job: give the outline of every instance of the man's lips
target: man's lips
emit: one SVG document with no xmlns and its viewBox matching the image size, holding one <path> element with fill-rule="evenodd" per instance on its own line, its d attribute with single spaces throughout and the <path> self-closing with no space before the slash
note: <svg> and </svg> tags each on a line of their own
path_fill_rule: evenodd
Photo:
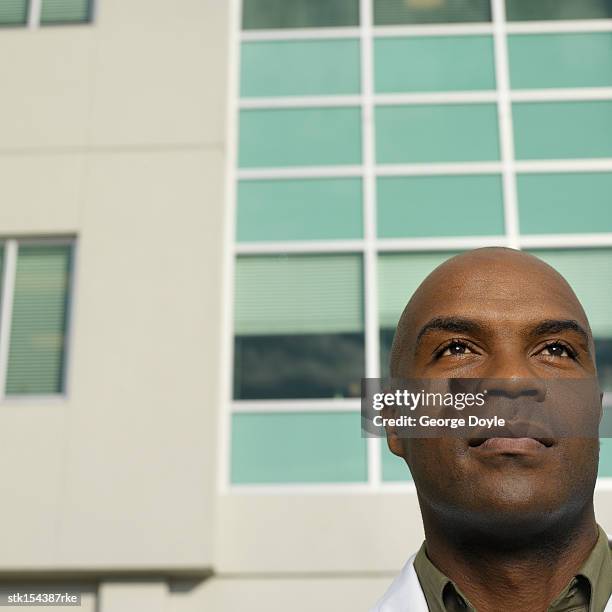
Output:
<svg viewBox="0 0 612 612">
<path fill-rule="evenodd" d="M 470 448 L 478 449 L 479 451 L 506 454 L 522 454 L 541 451 L 551 447 L 555 442 L 551 439 L 540 439 L 524 437 L 517 437 L 513 438 L 503 437 L 494 437 L 490 438 L 486 438 L 470 439 L 469 444 Z"/>
<path fill-rule="evenodd" d="M 556 443 L 552 433 L 540 424 L 528 423 L 523 422 L 505 426 L 496 430 L 495 435 L 484 435 L 485 431 L 476 432 L 476 436 L 468 440 L 469 447 L 484 451 L 514 453 L 521 453 L 537 451 L 552 447 Z"/>
</svg>

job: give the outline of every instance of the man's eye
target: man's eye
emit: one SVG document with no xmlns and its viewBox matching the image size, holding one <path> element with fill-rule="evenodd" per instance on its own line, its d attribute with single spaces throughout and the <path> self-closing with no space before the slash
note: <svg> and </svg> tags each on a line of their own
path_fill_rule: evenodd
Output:
<svg viewBox="0 0 612 612">
<path fill-rule="evenodd" d="M 450 356 L 463 355 L 473 353 L 470 349 L 464 342 L 454 341 L 447 345 L 438 353 L 438 357 L 446 356 Z"/>
<path fill-rule="evenodd" d="M 560 343 L 556 342 L 546 345 L 541 352 L 547 356 L 553 357 L 570 358 L 575 358 L 577 354 L 568 347 Z"/>
</svg>

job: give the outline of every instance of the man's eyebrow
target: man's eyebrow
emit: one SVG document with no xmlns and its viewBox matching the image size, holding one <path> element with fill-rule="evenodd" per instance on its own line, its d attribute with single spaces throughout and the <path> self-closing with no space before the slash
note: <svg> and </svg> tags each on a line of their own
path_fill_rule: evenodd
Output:
<svg viewBox="0 0 612 612">
<path fill-rule="evenodd" d="M 418 344 L 424 335 L 432 331 L 438 331 L 436 330 L 462 333 L 473 333 L 481 330 L 482 326 L 477 322 L 470 319 L 455 317 L 438 317 L 433 319 L 432 319 L 421 328 L 416 339 L 416 344 Z"/>
<path fill-rule="evenodd" d="M 566 331 L 573 331 L 581 336 L 586 345 L 588 345 L 590 341 L 590 335 L 577 321 L 569 319 L 565 320 L 556 320 L 553 319 L 540 322 L 533 330 L 533 335 L 541 335 L 554 334 Z"/>
</svg>

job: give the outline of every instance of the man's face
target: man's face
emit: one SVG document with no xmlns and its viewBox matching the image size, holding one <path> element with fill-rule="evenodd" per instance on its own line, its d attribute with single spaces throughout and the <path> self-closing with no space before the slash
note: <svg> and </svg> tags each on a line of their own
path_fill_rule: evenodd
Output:
<svg viewBox="0 0 612 612">
<path fill-rule="evenodd" d="M 476 378 L 501 379 L 499 392 L 512 396 L 531 393 L 529 379 L 580 379 L 596 387 L 593 345 L 586 317 L 574 294 L 562 279 L 538 260 L 519 253 L 488 249 L 470 253 L 455 259 L 433 273 L 416 293 L 407 310 L 401 349 L 393 376 L 407 378 Z M 391 451 L 405 458 L 410 467 L 425 514 L 428 509 L 449 522 L 464 521 L 497 531 L 507 528 L 510 537 L 516 528 L 539 530 L 563 513 L 575 513 L 591 500 L 597 472 L 599 440 L 591 438 L 557 438 L 545 444 L 532 440 L 508 440 L 486 446 L 461 438 L 403 439 L 389 435 Z"/>
</svg>

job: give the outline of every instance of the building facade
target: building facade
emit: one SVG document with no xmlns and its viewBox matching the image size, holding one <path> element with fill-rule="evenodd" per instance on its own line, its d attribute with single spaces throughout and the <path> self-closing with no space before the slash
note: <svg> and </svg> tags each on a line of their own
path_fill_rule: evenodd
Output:
<svg viewBox="0 0 612 612">
<path fill-rule="evenodd" d="M 9 0 L 0 10 L 0 57 L 3 91 L 0 101 L 0 225 L 2 277 L 0 319 L 0 419 L 4 520 L 0 524 L 0 582 L 30 589 L 71 585 L 83 592 L 82 609 L 99 612 L 227 610 L 362 610 L 377 598 L 422 537 L 417 501 L 408 470 L 379 440 L 360 436 L 360 378 L 385 376 L 394 327 L 408 298 L 428 272 L 453 253 L 495 244 L 532 251 L 557 268 L 573 286 L 591 321 L 606 406 L 612 405 L 612 9 L 608 1 L 440 0 L 182 0 L 171 4 L 153 0 Z M 603 438 L 596 501 L 599 522 L 612 533 L 612 443 Z"/>
</svg>

